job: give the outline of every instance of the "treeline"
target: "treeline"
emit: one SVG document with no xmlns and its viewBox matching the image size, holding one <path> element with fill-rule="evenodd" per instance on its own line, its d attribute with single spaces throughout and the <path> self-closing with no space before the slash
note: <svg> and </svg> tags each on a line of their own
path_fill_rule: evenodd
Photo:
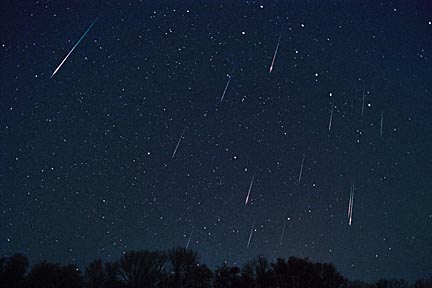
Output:
<svg viewBox="0 0 432 288">
<path fill-rule="evenodd" d="M 149 288 L 156 287 L 163 288 L 167 287 L 180 288 L 240 288 L 244 287 L 265 288 L 391 288 L 432 288 L 432 279 L 420 280 L 409 286 L 404 280 L 381 280 L 372 284 L 360 282 L 352 282 L 342 276 L 332 264 L 322 263 L 313 263 L 307 259 L 292 257 L 286 260 L 280 258 L 271 263 L 264 257 L 260 256 L 248 262 L 242 268 L 223 264 L 213 271 L 204 264 L 200 264 L 198 254 L 192 250 L 181 248 L 175 248 L 166 252 L 156 251 L 131 251 L 124 253 L 120 260 L 105 263 L 101 260 L 95 260 L 86 267 L 83 272 L 74 265 L 63 265 L 45 262 L 34 265 L 28 272 L 29 266 L 27 258 L 21 254 L 0 258 L 0 288 L 125 288 Z"/>
</svg>

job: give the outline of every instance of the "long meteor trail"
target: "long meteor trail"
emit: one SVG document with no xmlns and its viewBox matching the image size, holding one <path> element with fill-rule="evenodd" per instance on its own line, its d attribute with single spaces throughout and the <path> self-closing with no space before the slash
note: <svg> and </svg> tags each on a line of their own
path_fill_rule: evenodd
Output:
<svg viewBox="0 0 432 288">
<path fill-rule="evenodd" d="M 172 158 L 174 158 L 180 144 L 182 139 L 183 139 L 183 137 L 185 132 L 186 126 L 183 130 L 183 131 L 178 141 L 174 151 L 172 155 Z"/>
<path fill-rule="evenodd" d="M 349 203 L 348 208 L 348 223 L 350 227 L 352 223 L 353 206 L 354 198 L 354 193 L 355 187 L 353 184 L 351 187 Z"/>
<path fill-rule="evenodd" d="M 227 75 L 228 79 L 225 87 L 221 97 L 220 100 L 220 102 L 222 102 L 229 86 L 232 76 L 233 73 L 235 68 L 235 64 L 232 69 L 230 74 Z"/>
<path fill-rule="evenodd" d="M 247 245 L 247 248 L 249 248 L 253 233 L 254 229 L 255 221 L 254 221 L 251 229 Z"/>
<path fill-rule="evenodd" d="M 364 114 L 364 106 L 366 91 L 364 87 L 363 91 L 362 100 L 361 115 L 362 117 Z"/>
<path fill-rule="evenodd" d="M 277 54 L 281 39 L 282 33 L 281 33 L 279 37 L 278 41 L 273 57 L 270 68 L 269 69 L 269 73 L 270 75 L 272 71 L 274 66 L 275 61 Z"/>
<path fill-rule="evenodd" d="M 250 183 L 247 195 L 245 201 L 245 205 L 247 205 L 249 200 L 250 195 L 252 187 L 254 182 L 255 174 L 254 174 Z"/>
<path fill-rule="evenodd" d="M 97 21 L 99 19 L 97 18 L 96 18 L 87 29 L 81 37 L 77 42 L 72 48 L 66 56 L 61 62 L 58 66 L 54 71 L 51 76 L 50 79 L 57 73 L 67 59 L 75 49 L 80 43 L 86 35 L 91 29 Z"/>
</svg>

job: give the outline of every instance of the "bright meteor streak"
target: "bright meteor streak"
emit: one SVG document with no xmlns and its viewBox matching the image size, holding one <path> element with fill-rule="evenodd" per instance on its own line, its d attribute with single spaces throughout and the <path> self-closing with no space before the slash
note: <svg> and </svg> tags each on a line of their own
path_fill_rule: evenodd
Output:
<svg viewBox="0 0 432 288">
<path fill-rule="evenodd" d="M 349 203 L 348 208 L 348 223 L 350 227 L 352 223 L 352 221 L 353 205 L 354 199 L 354 195 L 355 187 L 353 184 L 351 187 Z"/>
<path fill-rule="evenodd" d="M 270 75 L 273 69 L 274 65 L 274 64 L 277 54 L 280 43 L 281 38 L 282 34 L 280 34 L 276 48 L 274 54 L 271 64 L 270 68 L 269 69 L 269 73 Z"/>
<path fill-rule="evenodd" d="M 80 43 L 86 35 L 94 25 L 98 19 L 99 18 L 96 18 L 87 29 L 81 37 L 77 42 L 72 48 L 66 56 L 54 71 L 51 76 L 50 79 L 56 74 L 67 59 L 70 55 Z"/>
<path fill-rule="evenodd" d="M 249 200 L 250 195 L 252 187 L 254 182 L 255 174 L 254 174 L 250 183 L 250 184 L 247 196 L 245 200 L 245 204 L 246 206 Z"/>
</svg>

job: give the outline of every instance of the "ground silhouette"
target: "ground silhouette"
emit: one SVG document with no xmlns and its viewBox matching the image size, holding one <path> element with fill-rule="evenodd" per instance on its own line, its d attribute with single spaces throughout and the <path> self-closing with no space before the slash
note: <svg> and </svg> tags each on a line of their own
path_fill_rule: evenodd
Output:
<svg viewBox="0 0 432 288">
<path fill-rule="evenodd" d="M 314 263 L 306 258 L 291 257 L 287 259 L 280 258 L 271 263 L 264 256 L 259 256 L 247 262 L 241 267 L 231 266 L 223 263 L 213 271 L 199 261 L 199 255 L 193 250 L 178 247 L 167 251 L 126 251 L 119 260 L 105 263 L 99 259 L 92 261 L 82 272 L 76 265 L 63 265 L 56 263 L 43 262 L 35 265 L 29 269 L 28 259 L 23 254 L 16 254 L 10 257 L 0 257 L 0 288 L 126 288 L 291 288 L 432 288 L 432 278 L 419 280 L 411 284 L 402 279 L 382 279 L 374 283 L 366 283 L 358 281 L 351 281 L 341 275 L 331 263 Z"/>
</svg>

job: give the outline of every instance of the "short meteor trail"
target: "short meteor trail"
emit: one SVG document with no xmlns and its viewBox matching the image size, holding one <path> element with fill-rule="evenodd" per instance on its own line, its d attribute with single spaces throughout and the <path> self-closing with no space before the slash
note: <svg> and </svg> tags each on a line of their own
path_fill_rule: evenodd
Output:
<svg viewBox="0 0 432 288">
<path fill-rule="evenodd" d="M 366 92 L 364 87 L 363 91 L 362 100 L 361 115 L 362 117 L 364 114 L 364 108 L 365 96 Z"/>
<path fill-rule="evenodd" d="M 383 134 L 383 113 L 385 112 L 381 112 L 380 127 L 380 136 L 384 135 Z"/>
<path fill-rule="evenodd" d="M 334 106 L 332 103 L 330 116 L 328 128 L 329 132 L 331 130 L 332 122 L 334 107 Z"/>
<path fill-rule="evenodd" d="M 185 248 L 188 249 L 188 247 L 190 243 L 191 238 L 194 231 L 195 225 L 194 227 L 193 225 L 192 230 L 190 234 Z"/>
<path fill-rule="evenodd" d="M 282 232 L 280 238 L 280 245 L 282 245 L 284 233 L 285 231 L 285 222 L 282 229 Z"/>
<path fill-rule="evenodd" d="M 232 69 L 230 74 L 227 74 L 228 79 L 225 87 L 221 97 L 220 102 L 222 102 L 229 86 L 232 76 L 232 75 L 234 71 L 235 65 L 234 65 Z"/>
<path fill-rule="evenodd" d="M 185 132 L 186 126 L 183 130 L 183 131 L 178 141 L 174 151 L 172 155 L 172 158 L 174 158 L 180 144 Z"/>
<path fill-rule="evenodd" d="M 348 208 L 348 223 L 350 227 L 352 223 L 353 204 L 354 200 L 354 193 L 355 187 L 353 184 L 351 187 L 349 203 Z"/>
<path fill-rule="evenodd" d="M 245 204 L 246 206 L 249 200 L 250 195 L 252 187 L 254 182 L 255 174 L 254 174 L 250 183 L 250 186 L 249 187 L 247 196 L 245 200 Z"/>
<path fill-rule="evenodd" d="M 299 176 L 298 180 L 298 184 L 300 184 L 302 176 L 303 166 L 304 166 L 305 154 L 303 154 L 303 156 L 301 164 Z"/>
<path fill-rule="evenodd" d="M 269 69 L 269 73 L 270 75 L 272 71 L 274 66 L 275 59 L 277 55 L 278 49 L 279 47 L 282 34 L 282 32 L 279 37 L 278 41 L 273 57 L 270 68 Z"/>
<path fill-rule="evenodd" d="M 249 248 L 253 232 L 255 223 L 255 221 L 254 221 L 251 229 L 247 245 L 247 248 Z"/>
<path fill-rule="evenodd" d="M 80 43 L 86 35 L 94 25 L 98 19 L 99 18 L 96 18 L 87 29 L 81 37 L 73 47 L 62 61 L 54 71 L 51 76 L 50 79 L 53 78 L 53 77 L 58 71 L 70 55 Z"/>
</svg>

